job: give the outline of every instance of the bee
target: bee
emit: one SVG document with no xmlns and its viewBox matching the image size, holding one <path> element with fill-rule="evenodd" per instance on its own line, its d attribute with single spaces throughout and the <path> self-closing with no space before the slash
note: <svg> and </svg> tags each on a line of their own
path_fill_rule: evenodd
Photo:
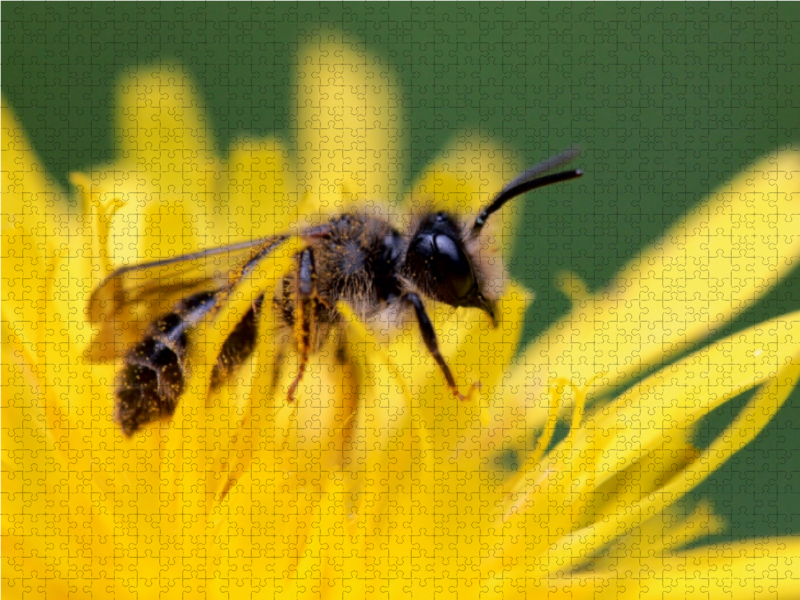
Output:
<svg viewBox="0 0 800 600">
<path fill-rule="evenodd" d="M 298 351 L 298 371 L 287 392 L 287 402 L 292 403 L 311 356 L 336 336 L 341 350 L 344 320 L 336 304 L 343 301 L 364 321 L 383 314 L 401 315 L 412 310 L 428 353 L 432 355 L 453 395 L 464 399 L 442 354 L 424 300 L 482 310 L 495 326 L 497 293 L 488 284 L 489 270 L 479 259 L 480 235 L 489 218 L 509 201 L 532 190 L 582 176 L 580 169 L 542 175 L 573 159 L 578 151 L 569 151 L 525 171 L 507 185 L 468 224 L 447 211 L 427 211 L 417 217 L 408 231 L 399 231 L 384 218 L 354 213 L 340 214 L 323 223 L 297 232 L 302 243 L 294 258 L 294 266 L 279 281 L 272 298 L 257 297 L 222 344 L 211 373 L 210 388 L 221 386 L 249 357 L 257 344 L 259 315 L 270 308 Z M 120 354 L 120 338 L 132 336 L 136 341 L 124 350 L 124 361 L 116 379 L 114 419 L 128 437 L 147 423 L 172 416 L 183 393 L 188 372 L 187 349 L 192 329 L 203 319 L 213 319 L 240 282 L 247 278 L 259 263 L 288 240 L 293 234 L 283 234 L 117 269 L 94 290 L 89 302 L 88 317 L 100 329 L 92 344 L 104 357 Z M 160 315 L 143 328 L 124 317 L 146 305 L 149 314 Z"/>
</svg>

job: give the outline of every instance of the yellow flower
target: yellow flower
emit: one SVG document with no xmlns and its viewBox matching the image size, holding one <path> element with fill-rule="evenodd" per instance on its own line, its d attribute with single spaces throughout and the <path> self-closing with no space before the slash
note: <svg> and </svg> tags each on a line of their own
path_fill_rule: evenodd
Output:
<svg viewBox="0 0 800 600">
<path fill-rule="evenodd" d="M 115 266 L 273 233 L 356 204 L 403 214 L 421 199 L 471 215 L 518 169 L 487 138 L 464 136 L 414 183 L 401 205 L 404 172 L 397 90 L 380 62 L 348 48 L 329 43 L 303 52 L 299 59 L 296 156 L 276 140 L 238 141 L 224 160 L 215 155 L 192 80 L 175 64 L 133 73 L 119 85 L 119 160 L 106 168 L 72 176 L 80 202 L 79 214 L 66 214 L 65 194 L 47 179 L 8 109 L 3 111 L 3 597 L 399 597 L 732 597 L 800 596 L 800 540 L 791 537 L 682 549 L 721 525 L 708 505 L 681 516 L 679 500 L 763 429 L 800 378 L 800 314 L 784 315 L 709 345 L 665 367 L 662 362 L 712 333 L 776 282 L 800 256 L 798 153 L 782 152 L 755 166 L 706 203 L 625 269 L 613 287 L 592 297 L 577 290 L 572 313 L 524 351 L 511 368 L 530 294 L 514 281 L 506 282 L 497 330 L 471 311 L 437 308 L 434 323 L 461 386 L 480 381 L 480 392 L 463 404 L 453 399 L 411 325 L 389 336 L 352 318 L 346 329 L 355 355 L 351 365 L 334 368 L 324 353 L 315 359 L 294 408 L 285 404 L 289 368 L 274 382 L 274 315 L 263 315 L 261 341 L 251 363 L 232 384 L 206 399 L 207 363 L 255 292 L 270 291 L 291 262 L 291 247 L 267 259 L 215 322 L 198 328 L 191 351 L 195 367 L 174 419 L 124 440 L 110 416 L 115 367 L 83 359 L 93 331 L 82 315 L 92 287 Z M 692 427 L 713 409 L 754 387 L 757 391 L 737 419 L 703 451 L 691 444 Z M 490 463 L 506 447 L 519 450 L 523 464 L 507 477 Z M 656 372 L 616 397 L 607 391 L 655 368 Z M 557 440 L 556 425 L 566 417 L 570 432 Z"/>
</svg>

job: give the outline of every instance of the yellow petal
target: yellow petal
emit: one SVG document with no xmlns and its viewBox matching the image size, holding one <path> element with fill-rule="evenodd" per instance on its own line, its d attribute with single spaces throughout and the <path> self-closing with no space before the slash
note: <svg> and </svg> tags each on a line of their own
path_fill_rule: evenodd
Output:
<svg viewBox="0 0 800 600">
<path fill-rule="evenodd" d="M 208 384 L 211 372 L 223 343 L 244 314 L 251 308 L 256 299 L 263 291 L 269 298 L 291 260 L 291 250 L 297 246 L 297 239 L 292 239 L 259 260 L 239 282 L 228 297 L 220 300 L 222 307 L 212 318 L 201 322 L 195 330 L 188 354 L 191 367 L 190 376 L 186 384 L 187 391 L 180 400 L 169 427 L 160 431 L 167 452 L 163 458 L 161 473 L 166 482 L 166 491 L 175 493 L 188 487 L 195 490 L 197 503 L 184 510 L 184 514 L 195 514 L 197 526 L 202 527 L 203 520 L 199 515 L 209 511 L 211 506 L 218 498 L 213 495 L 219 491 L 222 450 L 230 445 L 233 431 L 221 429 L 219 421 L 226 411 L 232 411 L 233 424 L 229 420 L 228 425 L 238 426 L 237 412 L 246 406 L 234 397 L 228 397 L 232 405 L 209 410 Z M 215 437 L 224 440 L 224 446 L 214 442 Z M 265 302 L 266 308 L 271 309 L 270 302 Z M 204 495 L 205 489 L 213 492 Z M 226 425 L 224 418 L 220 424 Z"/>
<path fill-rule="evenodd" d="M 203 104 L 196 82 L 182 66 L 175 64 L 165 64 L 157 67 L 142 67 L 130 71 L 117 82 L 118 140 L 121 157 L 132 162 L 140 176 L 157 178 L 151 182 L 154 188 L 165 193 L 171 187 L 198 193 L 208 187 L 207 178 L 214 176 L 207 170 L 214 165 L 213 140 L 209 135 L 210 126 L 200 108 Z"/>
<path fill-rule="evenodd" d="M 63 316 L 74 313 L 81 300 L 78 287 L 89 285 L 81 260 L 69 265 L 57 257 L 83 251 L 86 238 L 82 229 L 77 226 L 78 216 L 68 210 L 67 197 L 53 179 L 47 176 L 19 125 L 17 117 L 3 99 L 2 112 L 2 162 L 3 235 L 4 313 L 37 362 L 43 360 L 47 351 L 55 351 L 57 361 L 61 360 L 63 333 L 75 341 L 81 334 L 81 325 L 74 318 L 63 324 Z M 47 339 L 49 345 L 37 345 Z M 57 341 L 52 338 L 53 332 L 58 334 Z"/>
<path fill-rule="evenodd" d="M 381 344 L 368 328 L 356 318 L 348 306 L 340 304 L 339 308 L 347 323 L 347 337 L 355 361 L 360 367 L 360 403 L 353 432 L 352 453 L 357 463 L 370 471 L 380 464 L 386 464 L 387 457 L 395 446 L 396 441 L 409 433 L 411 421 L 411 400 L 407 382 L 388 353 L 386 344 Z M 404 451 L 398 450 L 394 460 L 407 460 L 408 446 Z"/>
<path fill-rule="evenodd" d="M 785 402 L 800 377 L 800 339 L 795 335 L 800 325 L 800 313 L 795 313 L 735 334 L 664 369 L 637 385 L 615 402 L 590 414 L 584 424 L 574 424 L 568 436 L 538 464 L 526 463 L 520 477 L 525 479 L 525 499 L 507 521 L 521 534 L 530 535 L 546 521 L 549 529 L 563 532 L 561 540 L 551 547 L 546 538 L 541 538 L 538 546 L 525 548 L 526 560 L 539 553 L 550 566 L 541 568 L 551 571 L 570 558 L 576 567 L 617 538 L 672 505 L 711 474 L 732 455 L 754 438 Z M 762 383 L 762 387 L 728 428 L 703 453 L 693 449 L 687 441 L 687 430 L 720 404 Z M 511 547 L 506 558 L 523 551 L 521 547 Z M 564 507 L 554 512 L 553 506 Z"/>
<path fill-rule="evenodd" d="M 800 360 L 800 313 L 795 313 L 770 320 L 721 340 L 660 371 L 638 384 L 601 412 L 594 420 L 593 430 L 602 440 L 600 447 L 604 454 L 598 465 L 598 473 L 613 473 L 626 467 L 643 450 L 660 448 L 671 430 L 690 427 L 723 403 L 750 389 L 775 377 L 795 361 Z M 728 439 L 728 443 L 734 444 L 737 435 Z M 753 429 L 745 429 L 749 437 Z M 767 417 L 775 413 L 770 410 Z"/>
<path fill-rule="evenodd" d="M 68 598 L 73 588 L 59 567 L 61 561 L 47 560 L 49 547 L 31 548 L 30 541 L 34 536 L 14 535 L 4 531 L 2 537 L 3 575 L 1 591 L 3 598 L 17 599 L 32 598 L 46 600 L 50 598 Z M 32 579 L 36 581 L 36 586 L 29 585 Z M 50 540 L 58 541 L 55 537 Z"/>
<path fill-rule="evenodd" d="M 227 237 L 215 243 L 232 243 L 238 240 L 269 236 L 285 232 L 303 216 L 299 211 L 296 176 L 287 151 L 274 139 L 240 141 L 231 147 L 227 164 L 228 186 L 227 201 L 222 208 L 224 218 L 221 223 L 225 228 L 220 229 Z"/>
<path fill-rule="evenodd" d="M 714 513 L 708 502 L 701 502 L 687 515 L 683 514 L 684 507 L 679 505 L 653 517 L 627 535 L 620 538 L 597 559 L 591 562 L 592 570 L 623 571 L 640 567 L 639 557 L 648 556 L 664 556 L 679 549 L 684 548 L 706 536 L 723 534 L 725 530 L 725 520 Z"/>
<path fill-rule="evenodd" d="M 85 267 L 86 262 L 81 258 L 67 258 L 70 250 L 66 247 L 53 247 L 43 242 L 39 243 L 40 238 L 30 233 L 23 224 L 19 222 L 3 228 L 2 236 L 4 251 L 2 258 L 2 269 L 4 277 L 2 312 L 10 327 L 14 329 L 34 360 L 54 368 L 64 362 L 64 357 L 72 354 L 73 349 L 86 343 L 91 335 L 91 329 L 82 317 L 91 284 L 91 280 Z"/>
<path fill-rule="evenodd" d="M 447 145 L 413 185 L 410 195 L 405 201 L 406 212 L 418 212 L 423 209 L 434 210 L 445 210 L 461 216 L 466 223 L 471 224 L 481 209 L 490 203 L 506 184 L 519 174 L 524 167 L 518 163 L 513 152 L 502 148 L 487 136 L 477 132 L 467 132 L 457 137 Z M 501 254 L 495 260 L 509 259 L 516 232 L 516 224 L 521 223 L 524 198 L 518 198 L 507 205 L 498 213 L 492 216 L 481 234 L 488 251 Z"/>
<path fill-rule="evenodd" d="M 706 600 L 710 598 L 727 598 L 735 600 L 765 599 L 776 600 L 800 597 L 800 579 L 798 575 L 797 562 L 800 555 L 800 538 L 787 536 L 774 539 L 757 539 L 705 546 L 664 555 L 654 554 L 637 554 L 630 548 L 631 555 L 611 570 L 572 579 L 569 590 L 576 592 L 573 598 L 596 598 L 600 596 L 585 593 L 592 590 L 592 583 L 608 578 L 610 587 L 603 590 L 602 597 L 627 598 L 638 600 L 660 600 L 664 598 L 686 598 L 690 600 Z M 617 594 L 608 592 L 617 589 Z M 515 569 L 518 576 L 520 569 Z"/>
<path fill-rule="evenodd" d="M 300 53 L 297 87 L 298 175 L 301 188 L 312 195 L 322 214 L 342 213 L 352 202 L 377 201 L 385 203 L 405 184 L 402 180 L 405 169 L 401 129 L 402 113 L 399 107 L 402 91 L 396 82 L 389 66 L 354 43 L 326 41 L 304 47 Z"/>
<path fill-rule="evenodd" d="M 67 196 L 53 178 L 47 175 L 44 168 L 21 127 L 21 122 L 2 96 L 2 138 L 0 142 L 2 153 L 1 185 L 3 208 L 3 228 L 22 223 L 31 238 L 30 243 L 42 247 L 59 248 L 65 246 L 71 231 L 70 225 L 74 219 L 70 216 Z"/>
<path fill-rule="evenodd" d="M 70 413 L 78 413 L 67 399 L 71 396 L 78 405 L 85 398 L 74 398 L 91 386 L 73 374 L 71 365 L 60 363 L 58 371 L 47 373 L 45 365 L 36 365 L 11 330 L 3 323 L 3 380 L 5 401 L 2 412 L 4 426 L 2 482 L 4 495 L 3 528 L 4 543 L 14 540 L 3 548 L 3 557 L 6 564 L 4 590 L 24 583 L 33 574 L 54 580 L 37 587 L 37 593 L 47 590 L 56 594 L 68 571 L 95 581 L 86 585 L 114 586 L 113 577 L 92 557 L 114 555 L 114 521 L 107 505 L 109 498 L 105 493 L 109 485 L 98 485 L 109 465 L 92 464 L 108 457 L 99 446 L 94 448 L 87 444 L 86 423 L 69 417 Z M 92 552 L 87 554 L 73 551 L 75 543 L 92 546 Z"/>
<path fill-rule="evenodd" d="M 508 600 L 527 600 L 531 598 L 545 598 L 549 600 L 596 600 L 600 598 L 627 599 L 626 590 L 630 588 L 626 578 L 614 573 L 570 574 L 566 568 L 559 576 L 547 577 L 534 570 L 524 562 L 519 562 L 512 567 L 492 576 L 481 582 L 482 591 L 490 597 Z"/>
<path fill-rule="evenodd" d="M 608 374 L 594 385 L 598 390 L 616 386 L 713 334 L 777 284 L 798 262 L 800 246 L 800 152 L 785 151 L 765 159 L 738 176 L 689 213 L 660 240 L 625 267 L 609 288 L 576 303 L 568 314 L 525 350 L 508 378 L 503 396 L 516 398 L 523 413 L 515 426 L 535 426 L 546 421 L 548 409 L 541 396 L 551 381 L 563 377 L 580 386 L 602 371 Z M 499 420 L 507 430 L 516 418 L 509 411 Z"/>
<path fill-rule="evenodd" d="M 656 572 L 656 580 L 661 581 L 660 590 L 653 586 L 637 597 L 645 599 L 671 597 L 686 598 L 690 600 L 722 597 L 748 599 L 753 598 L 777 600 L 800 597 L 800 571 L 797 564 L 800 559 L 800 536 L 787 536 L 773 539 L 760 539 L 714 545 L 677 553 L 672 557 L 660 560 L 655 566 L 665 577 Z M 697 577 L 703 580 L 703 586 L 697 586 Z"/>
<path fill-rule="evenodd" d="M 183 254 L 203 246 L 214 245 L 209 220 L 219 199 L 219 163 L 213 152 L 216 143 L 209 134 L 210 127 L 201 108 L 204 104 L 199 97 L 197 85 L 183 67 L 173 64 L 135 69 L 122 76 L 117 85 L 118 160 L 108 168 L 95 169 L 88 174 L 91 181 L 90 193 L 101 193 L 105 202 L 117 197 L 126 203 L 113 220 L 111 247 L 115 266 Z"/>
<path fill-rule="evenodd" d="M 758 392 L 728 428 L 694 461 L 661 486 L 613 517 L 604 519 L 564 537 L 550 549 L 547 555 L 547 569 L 552 571 L 570 557 L 577 567 L 586 560 L 577 557 L 590 557 L 618 537 L 643 523 L 647 518 L 660 513 L 678 501 L 690 490 L 706 479 L 736 452 L 752 441 L 786 400 L 800 378 L 800 361 L 788 365 L 778 372 L 775 379 L 768 381 Z"/>
<path fill-rule="evenodd" d="M 38 237 L 31 235 L 20 222 L 12 226 L 3 229 L 3 245 L 2 270 L 4 279 L 2 312 L 4 317 L 15 331 L 30 354 L 36 362 L 45 362 L 46 350 L 44 343 L 46 337 L 46 323 L 48 316 L 48 285 L 55 269 L 54 261 L 47 258 L 45 245 L 37 243 Z"/>
</svg>

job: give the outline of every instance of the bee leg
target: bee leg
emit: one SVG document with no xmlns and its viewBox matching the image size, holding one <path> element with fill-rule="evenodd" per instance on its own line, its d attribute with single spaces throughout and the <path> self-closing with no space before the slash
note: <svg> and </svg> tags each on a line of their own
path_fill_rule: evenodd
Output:
<svg viewBox="0 0 800 600">
<path fill-rule="evenodd" d="M 287 399 L 290 403 L 294 402 L 296 389 L 305 372 L 308 363 L 311 344 L 312 321 L 315 317 L 314 310 L 317 300 L 317 276 L 312 248 L 308 247 L 299 253 L 299 267 L 297 273 L 297 303 L 295 317 L 295 334 L 300 355 L 300 363 L 298 367 L 298 372 L 288 391 Z"/>
<path fill-rule="evenodd" d="M 417 294 L 412 292 L 404 295 L 403 300 L 412 305 L 415 311 L 424 342 L 428 350 L 441 369 L 444 375 L 448 385 L 453 394 L 461 400 L 465 400 L 469 397 L 460 393 L 452 374 L 439 349 L 435 332 L 421 299 Z"/>
</svg>

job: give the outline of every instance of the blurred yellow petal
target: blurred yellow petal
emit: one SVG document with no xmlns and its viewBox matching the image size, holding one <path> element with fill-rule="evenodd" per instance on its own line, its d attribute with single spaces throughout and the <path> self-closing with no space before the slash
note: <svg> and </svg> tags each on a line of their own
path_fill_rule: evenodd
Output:
<svg viewBox="0 0 800 600">
<path fill-rule="evenodd" d="M 92 331 L 83 319 L 74 317 L 83 312 L 92 281 L 80 261 L 67 261 L 67 248 L 51 248 L 35 243 L 39 238 L 30 234 L 21 223 L 3 229 L 2 238 L 4 250 L 2 258 L 2 269 L 4 276 L 4 300 L 2 310 L 3 316 L 24 342 L 33 360 L 54 367 L 70 355 L 68 349 L 88 342 Z"/>
<path fill-rule="evenodd" d="M 3 246 L 2 267 L 5 291 L 3 312 L 28 348 L 34 360 L 44 361 L 46 350 L 52 351 L 50 358 L 59 357 L 65 335 L 76 341 L 83 331 L 81 325 L 75 319 L 64 319 L 65 315 L 74 314 L 74 304 L 79 300 L 76 285 L 90 285 L 85 273 L 77 267 L 67 272 L 60 257 L 66 253 L 81 251 L 85 237 L 77 226 L 78 217 L 70 211 L 66 194 L 44 170 L 19 124 L 19 120 L 3 98 L 2 103 L 2 152 Z M 51 345 L 42 345 L 46 338 Z"/>
<path fill-rule="evenodd" d="M 222 231 L 226 238 L 214 241 L 215 246 L 246 239 L 264 237 L 285 232 L 305 216 L 300 212 L 295 173 L 288 152 L 276 139 L 240 141 L 231 147 L 227 164 L 228 184 L 227 201 L 223 206 Z"/>
<path fill-rule="evenodd" d="M 65 245 L 71 233 L 70 227 L 73 220 L 70 214 L 67 195 L 52 177 L 48 176 L 22 128 L 19 119 L 3 96 L 0 100 L 2 108 L 2 137 L 0 144 L 2 151 L 2 182 L 1 186 L 3 207 L 3 229 L 22 223 L 31 238 L 30 243 L 37 246 L 42 252 L 46 248 L 59 248 Z"/>
<path fill-rule="evenodd" d="M 297 88 L 297 136 L 299 179 L 301 188 L 315 198 L 323 215 L 343 212 L 355 202 L 375 201 L 383 203 L 394 200 L 404 183 L 402 179 L 405 171 L 404 145 L 401 127 L 402 117 L 399 105 L 403 92 L 392 76 L 390 67 L 355 43 L 325 41 L 305 46 L 300 52 Z"/>
<path fill-rule="evenodd" d="M 100 193 L 105 202 L 117 197 L 125 202 L 113 221 L 111 248 L 115 266 L 187 253 L 201 246 L 215 245 L 208 235 L 211 230 L 209 220 L 219 199 L 220 164 L 215 152 L 216 144 L 204 111 L 197 84 L 181 65 L 164 64 L 159 66 L 134 68 L 121 77 L 117 86 L 117 160 L 105 168 L 93 169 L 89 175 L 92 193 Z"/>
<path fill-rule="evenodd" d="M 800 570 L 796 567 L 800 556 L 800 539 L 794 538 L 763 539 L 721 544 L 710 547 L 701 547 L 679 553 L 663 560 L 660 570 L 664 577 L 658 596 L 655 589 L 643 589 L 640 598 L 662 598 L 664 593 L 691 600 L 713 597 L 758 598 L 779 600 L 800 597 Z M 702 579 L 703 585 L 698 587 L 698 578 Z"/>
<path fill-rule="evenodd" d="M 33 572 L 44 578 L 49 574 L 54 580 L 37 589 L 37 593 L 58 593 L 69 571 L 73 577 L 94 578 L 106 588 L 115 584 L 100 564 L 93 563 L 92 556 L 113 556 L 113 521 L 107 506 L 100 474 L 93 466 L 91 453 L 81 437 L 63 436 L 65 429 L 69 430 L 69 411 L 75 418 L 82 411 L 71 410 L 63 391 L 70 379 L 74 389 L 85 389 L 80 381 L 69 375 L 62 364 L 60 370 L 47 372 L 47 365 L 35 365 L 16 337 L 4 323 L 2 352 L 5 369 L 3 379 L 5 400 L 2 413 L 4 426 L 3 451 L 3 485 L 4 501 L 3 528 L 4 592 L 14 593 L 12 581 L 29 578 Z M 92 546 L 93 553 L 85 555 L 73 552 L 72 543 Z M 75 430 L 82 430 L 83 424 L 74 418 Z"/>
<path fill-rule="evenodd" d="M 165 64 L 157 67 L 139 67 L 128 71 L 117 83 L 118 138 L 117 142 L 122 158 L 132 162 L 139 176 L 145 178 L 148 185 L 162 193 L 181 190 L 197 194 L 206 190 L 216 171 L 213 137 L 210 133 L 210 125 L 202 108 L 204 104 L 199 93 L 198 85 L 184 67 L 178 64 Z"/>
<path fill-rule="evenodd" d="M 481 208 L 485 207 L 502 190 L 503 186 L 520 174 L 525 165 L 520 165 L 515 152 L 504 148 L 486 134 L 475 131 L 461 134 L 440 152 L 432 164 L 425 169 L 412 187 L 410 194 L 405 201 L 406 211 L 411 214 L 427 209 L 450 211 L 460 216 L 464 222 L 471 225 Z M 518 224 L 523 213 L 522 198 L 518 198 L 505 206 L 489 220 L 482 234 L 482 243 L 492 256 L 491 260 L 502 262 L 510 258 Z"/>
<path fill-rule="evenodd" d="M 4 288 L 3 317 L 7 319 L 27 348 L 32 357 L 38 362 L 45 362 L 45 347 L 42 343 L 46 338 L 46 329 L 45 325 L 48 305 L 47 288 L 55 269 L 53 261 L 48 259 L 42 246 L 37 243 L 38 237 L 31 235 L 21 223 L 3 229 L 3 248 L 2 267 Z"/>
<path fill-rule="evenodd" d="M 253 268 L 225 300 L 219 312 L 192 329 L 185 391 L 173 416 L 125 439 L 112 419 L 115 365 L 92 365 L 81 356 L 87 324 L 80 305 L 90 286 L 117 262 L 184 251 L 182 245 L 213 245 L 290 228 L 299 215 L 312 219 L 355 200 L 385 202 L 402 181 L 394 136 L 389 76 L 364 53 L 327 44 L 306 52 L 300 70 L 318 83 L 298 93 L 312 129 L 298 155 L 305 171 L 298 185 L 285 149 L 269 140 L 234 143 L 227 161 L 205 182 L 200 167 L 204 156 L 216 166 L 195 97 L 175 66 L 131 73 L 121 106 L 128 117 L 121 161 L 110 170 L 71 176 L 79 192 L 85 253 L 33 243 L 46 220 L 12 221 L 4 229 L 4 268 L 13 274 L 3 307 L 3 596 L 149 597 L 155 595 L 197 597 L 479 597 L 691 597 L 699 590 L 734 598 L 798 591 L 791 561 L 800 558 L 797 537 L 681 550 L 721 526 L 707 503 L 684 518 L 679 500 L 758 435 L 784 403 L 800 377 L 796 314 L 785 315 L 723 339 L 665 368 L 661 363 L 673 347 L 641 352 L 653 374 L 620 396 L 596 404 L 587 401 L 595 385 L 610 386 L 634 367 L 581 362 L 588 356 L 615 357 L 619 339 L 572 339 L 580 356 L 552 355 L 556 377 L 533 382 L 548 391 L 550 406 L 521 405 L 504 381 L 532 295 L 512 280 L 497 290 L 499 325 L 494 329 L 479 311 L 428 304 L 443 353 L 463 392 L 478 383 L 469 401 L 454 399 L 423 343 L 414 319 L 394 329 L 389 322 L 360 322 L 348 306 L 339 306 L 349 347 L 344 366 L 328 347 L 313 355 L 293 405 L 285 401 L 298 361 L 277 311 L 262 310 L 253 358 L 219 389 L 209 391 L 208 380 L 222 344 L 260 293 L 270 300 L 304 240 L 293 237 Z M 621 319 L 652 316 L 652 295 L 661 295 L 662 312 L 701 304 L 669 295 L 693 282 L 674 279 L 671 268 L 711 270 L 721 281 L 705 284 L 720 294 L 740 284 L 723 274 L 718 259 L 750 270 L 742 289 L 759 290 L 785 271 L 775 260 L 758 266 L 749 257 L 774 229 L 791 218 L 781 182 L 770 211 L 724 203 L 703 209 L 723 216 L 721 224 L 682 225 L 689 240 L 676 242 L 681 261 L 661 247 L 659 272 L 648 253 L 628 270 L 650 265 L 649 280 L 625 280 L 632 290 L 618 292 Z M 421 177 L 409 200 L 417 209 L 423 196 L 470 219 L 516 172 L 487 137 L 465 136 Z M 755 394 L 728 427 L 704 449 L 692 446 L 692 427 L 717 407 L 757 385 Z M 509 205 L 485 236 L 486 260 L 502 261 L 518 205 Z M 595 309 L 613 298 L 592 297 L 573 281 L 577 334 L 595 333 Z M 496 466 L 503 452 L 521 445 L 519 470 Z M 534 442 L 524 426 L 541 409 L 548 422 Z M 213 201 L 213 231 L 191 216 L 209 206 L 196 199 Z M 718 241 L 712 226 L 738 232 L 736 243 Z M 571 411 L 568 434 L 557 436 L 559 413 Z M 734 228 L 744 215 L 758 242 Z M 324 112 L 335 125 L 331 139 L 318 122 Z M 786 264 L 795 260 L 792 242 L 782 240 Z M 139 201 L 148 220 L 131 222 Z M 549 378 L 549 364 L 532 375 Z M 702 244 L 691 236 L 706 227 Z M 367 107 L 347 112 L 345 102 Z M 706 311 L 721 309 L 715 296 Z M 685 345 L 698 334 L 682 332 Z M 666 322 L 656 335 L 671 334 Z M 700 247 L 708 260 L 693 258 Z"/>
<path fill-rule="evenodd" d="M 706 600 L 710 598 L 757 599 L 783 600 L 800 597 L 800 579 L 796 565 L 800 552 L 800 538 L 782 538 L 728 543 L 686 551 L 680 551 L 667 556 L 641 555 L 627 558 L 624 565 L 616 565 L 612 571 L 601 570 L 587 575 L 573 575 L 568 579 L 551 579 L 548 598 L 620 598 L 636 600 L 660 600 L 666 597 L 694 600 Z M 499 578 L 494 589 L 503 592 L 503 598 L 525 597 L 533 588 L 525 581 L 522 569 L 516 569 L 512 577 Z M 574 593 L 569 596 L 563 594 L 568 591 Z"/>
<path fill-rule="evenodd" d="M 672 552 L 678 552 L 706 536 L 723 534 L 725 530 L 725 520 L 714 513 L 709 502 L 701 502 L 688 514 L 682 514 L 679 507 L 665 511 L 646 521 L 628 534 L 619 538 L 591 564 L 593 570 L 605 571 L 637 569 L 641 567 L 639 557 L 662 555 L 666 555 Z"/>
<path fill-rule="evenodd" d="M 612 388 L 691 347 L 699 341 L 714 334 L 779 282 L 798 262 L 800 246 L 800 152 L 786 150 L 757 163 L 689 213 L 659 241 L 626 266 L 610 286 L 588 298 L 580 296 L 569 313 L 526 349 L 507 379 L 504 396 L 517 398 L 517 408 L 509 408 L 499 421 L 505 427 L 534 427 L 546 421 L 548 409 L 541 396 L 551 381 L 562 377 L 581 385 L 601 372 L 607 374 L 595 382 L 595 391 Z"/>
</svg>

